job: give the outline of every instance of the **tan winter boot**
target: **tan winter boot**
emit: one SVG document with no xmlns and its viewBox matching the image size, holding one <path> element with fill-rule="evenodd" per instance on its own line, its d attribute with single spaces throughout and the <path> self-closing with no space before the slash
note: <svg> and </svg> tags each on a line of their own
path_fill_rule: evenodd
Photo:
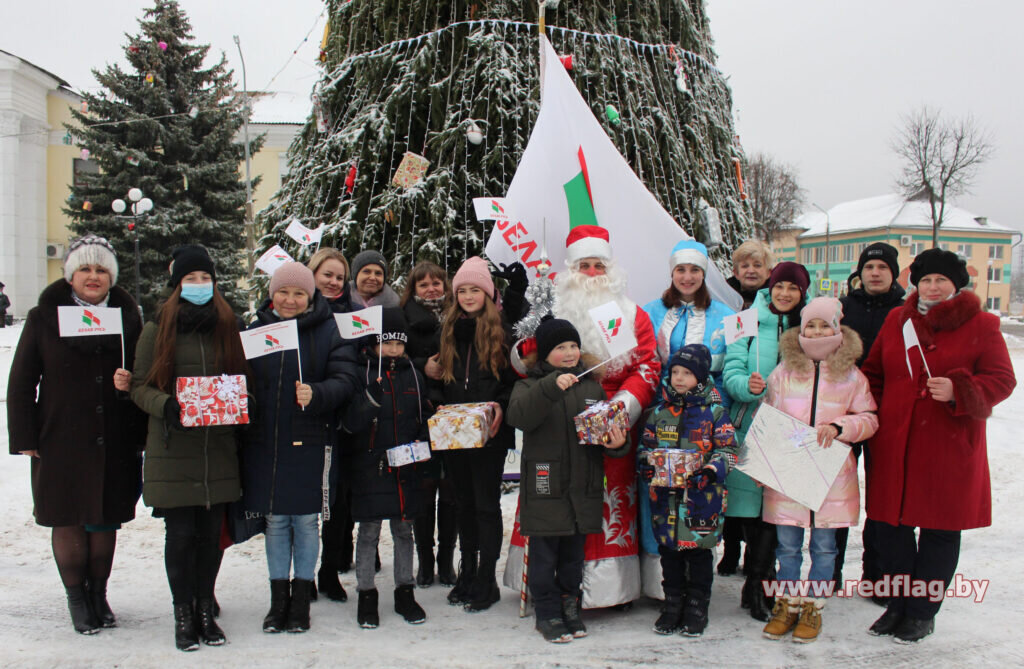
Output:
<svg viewBox="0 0 1024 669">
<path fill-rule="evenodd" d="M 819 634 L 822 624 L 822 610 L 824 606 L 824 599 L 805 598 L 800 611 L 799 619 L 793 633 L 793 641 L 799 643 L 809 643 L 815 641 Z"/>
<path fill-rule="evenodd" d="M 792 598 L 778 597 L 775 602 L 771 618 L 763 630 L 763 636 L 768 639 L 779 640 L 793 629 L 797 623 L 801 609 L 801 597 Z"/>
</svg>

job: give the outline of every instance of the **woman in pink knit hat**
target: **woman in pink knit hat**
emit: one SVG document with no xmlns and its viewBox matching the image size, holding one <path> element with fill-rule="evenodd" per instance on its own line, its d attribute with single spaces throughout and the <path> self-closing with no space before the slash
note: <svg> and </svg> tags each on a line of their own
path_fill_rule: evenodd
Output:
<svg viewBox="0 0 1024 669">
<path fill-rule="evenodd" d="M 445 314 L 439 340 L 439 353 L 435 357 L 442 371 L 436 394 L 439 405 L 486 401 L 494 407 L 495 419 L 490 427 L 489 438 L 483 448 L 447 452 L 445 463 L 457 493 L 461 557 L 459 575 L 447 601 L 454 605 L 462 605 L 469 611 L 485 610 L 500 598 L 495 572 L 503 538 L 500 502 L 500 486 L 507 450 L 514 447 L 514 431 L 502 420 L 517 376 L 509 364 L 511 332 L 501 310 L 501 301 L 492 279 L 487 263 L 481 257 L 471 257 L 461 266 L 452 282 L 455 299 Z"/>
</svg>

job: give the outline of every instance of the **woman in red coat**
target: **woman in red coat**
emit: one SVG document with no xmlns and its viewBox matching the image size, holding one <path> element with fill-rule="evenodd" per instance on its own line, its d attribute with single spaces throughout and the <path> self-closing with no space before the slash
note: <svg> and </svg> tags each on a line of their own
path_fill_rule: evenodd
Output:
<svg viewBox="0 0 1024 669">
<path fill-rule="evenodd" d="M 909 278 L 916 288 L 902 308 L 890 312 L 863 367 L 879 407 L 879 429 L 869 444 L 870 456 L 867 478 L 867 516 L 879 523 L 878 541 L 886 575 L 907 575 L 913 581 L 942 581 L 948 587 L 958 563 L 961 531 L 991 525 L 991 496 L 986 444 L 986 422 L 994 406 L 1009 396 L 1017 383 L 997 316 L 981 312 L 979 297 L 964 288 L 970 283 L 965 262 L 952 252 L 932 248 L 915 257 Z M 941 601 L 929 601 L 928 597 L 910 597 L 905 590 L 892 597 L 885 613 L 870 627 L 870 634 L 893 636 L 898 643 L 914 643 L 932 632 Z M 912 325 L 921 347 L 905 348 L 904 331 Z M 920 528 L 919 538 L 915 542 L 914 528 Z"/>
</svg>

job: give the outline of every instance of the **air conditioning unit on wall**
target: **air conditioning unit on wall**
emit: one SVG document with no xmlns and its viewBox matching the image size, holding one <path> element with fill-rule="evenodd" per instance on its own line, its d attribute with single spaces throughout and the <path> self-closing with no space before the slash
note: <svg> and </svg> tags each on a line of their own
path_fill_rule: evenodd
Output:
<svg viewBox="0 0 1024 669">
<path fill-rule="evenodd" d="M 47 242 L 45 251 L 47 260 L 63 260 L 65 251 L 65 248 L 63 244 L 55 243 L 51 243 Z"/>
<path fill-rule="evenodd" d="M 900 235 L 900 247 L 910 247 L 912 244 L 912 235 Z"/>
</svg>

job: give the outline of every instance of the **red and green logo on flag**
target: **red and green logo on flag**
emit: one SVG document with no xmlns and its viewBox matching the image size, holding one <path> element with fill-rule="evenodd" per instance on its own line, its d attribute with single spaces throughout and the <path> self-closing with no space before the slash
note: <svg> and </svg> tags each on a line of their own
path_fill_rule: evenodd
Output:
<svg viewBox="0 0 1024 669">
<path fill-rule="evenodd" d="M 83 310 L 82 321 L 86 326 L 91 327 L 100 326 L 101 322 L 99 318 L 94 314 L 88 310 Z"/>
<path fill-rule="evenodd" d="M 613 337 L 617 336 L 620 327 L 622 323 L 622 318 L 616 318 L 609 321 L 607 327 L 610 333 L 610 336 Z"/>
<path fill-rule="evenodd" d="M 362 329 L 370 326 L 370 322 L 358 316 L 353 316 L 352 319 L 352 326 L 358 329 Z"/>
<path fill-rule="evenodd" d="M 281 344 L 279 340 L 272 336 L 266 333 L 265 338 L 265 345 L 268 347 L 280 346 Z"/>
</svg>

